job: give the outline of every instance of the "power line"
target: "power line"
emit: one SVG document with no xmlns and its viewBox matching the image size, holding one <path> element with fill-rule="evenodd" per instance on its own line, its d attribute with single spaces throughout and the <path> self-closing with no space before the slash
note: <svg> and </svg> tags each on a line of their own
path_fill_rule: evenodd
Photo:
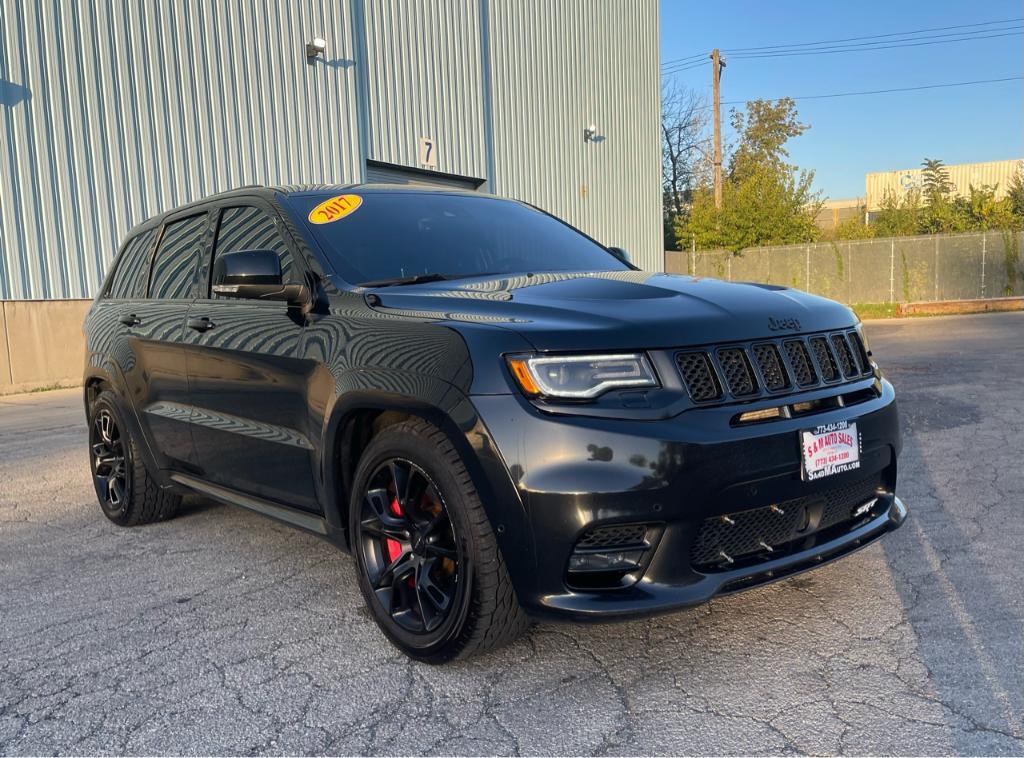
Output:
<svg viewBox="0 0 1024 758">
<path fill-rule="evenodd" d="M 733 50 L 727 52 L 737 57 L 754 57 L 775 55 L 794 52 L 812 52 L 839 49 L 846 49 L 886 47 L 935 39 L 942 41 L 956 41 L 974 39 L 983 39 L 992 34 L 1015 31 L 1024 28 L 1019 24 L 997 28 L 978 30 L 971 32 L 957 32 L 932 35 L 925 35 L 886 40 L 843 44 L 839 45 L 824 45 L 812 47 L 799 47 L 785 48 L 760 52 L 744 52 Z"/>
<path fill-rule="evenodd" d="M 710 60 L 702 60 L 686 66 L 666 71 L 661 71 L 662 75 L 671 75 L 707 65 L 711 61 Z"/>
<path fill-rule="evenodd" d="M 668 60 L 661 63 L 661 67 L 663 68 L 672 66 L 678 63 L 684 63 L 692 60 L 693 59 L 698 59 L 706 57 L 709 53 L 700 53 L 682 58 Z"/>
<path fill-rule="evenodd" d="M 814 42 L 798 43 L 734 49 L 730 52 L 747 52 L 783 48 L 828 45 L 863 40 L 880 39 L 890 37 L 910 36 L 937 31 L 945 31 L 983 26 L 989 26 L 1022 22 L 1024 18 L 1013 18 L 1004 20 L 921 29 L 912 31 L 898 32 L 876 35 L 871 35 Z M 983 32 L 988 30 L 978 30 Z"/>
<path fill-rule="evenodd" d="M 802 43 L 794 43 L 744 48 L 737 48 L 725 52 L 741 53 L 811 47 L 869 40 L 894 42 L 884 38 L 897 37 L 908 37 L 929 32 L 955 30 L 1022 22 L 1024 18 L 1013 18 L 1001 20 L 921 29 L 912 31 L 898 32 Z M 674 68 L 676 64 L 687 63 L 708 56 L 706 52 L 675 59 L 671 59 L 660 63 L 663 69 Z M 994 31 L 990 29 L 980 29 L 975 32 L 963 32 L 964 35 Z M 934 35 L 938 36 L 955 36 L 953 35 Z M 923 37 L 919 39 L 928 39 Z"/>
<path fill-rule="evenodd" d="M 820 99 L 883 94 L 925 90 L 943 88 L 958 87 L 1023 80 L 1024 76 L 1013 76 L 1009 77 L 961 82 L 947 83 L 865 91 L 845 92 L 791 97 L 792 100 L 801 100 Z M 732 101 L 722 101 L 722 105 L 743 104 L 749 101 L 743 100 L 736 100 Z"/>
<path fill-rule="evenodd" d="M 866 52 L 911 47 L 925 46 L 950 43 L 1021 35 L 1022 31 L 1010 31 L 1005 33 L 950 39 L 936 40 L 920 42 L 908 42 L 896 44 L 880 45 L 874 47 L 854 48 L 844 48 L 798 51 L 785 51 L 757 54 L 750 53 L 744 54 L 730 54 L 730 58 L 738 60 L 742 59 L 775 58 L 812 55 L 857 52 Z"/>
<path fill-rule="evenodd" d="M 1015 31 L 1005 31 L 1001 33 L 967 37 L 926 41 L 912 41 L 888 44 L 875 44 L 871 47 L 839 47 L 832 49 L 823 49 L 788 51 L 781 51 L 765 53 L 730 53 L 729 58 L 736 60 L 746 60 L 791 57 L 800 57 L 810 55 L 846 53 L 853 52 L 866 52 L 958 42 L 1014 36 L 1021 36 L 1024 32 L 1024 27 L 1017 27 Z M 699 60 L 694 62 L 661 70 L 662 75 L 673 75 L 705 65 L 707 60 Z"/>
</svg>

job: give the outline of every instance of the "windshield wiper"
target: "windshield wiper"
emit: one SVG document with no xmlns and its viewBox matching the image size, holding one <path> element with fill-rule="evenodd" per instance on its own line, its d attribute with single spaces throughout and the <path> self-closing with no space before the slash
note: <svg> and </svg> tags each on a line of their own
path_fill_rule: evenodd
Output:
<svg viewBox="0 0 1024 758">
<path fill-rule="evenodd" d="M 380 287 L 399 286 L 431 282 L 448 280 L 457 277 L 436 273 L 426 273 L 403 277 L 399 277 L 367 281 L 359 284 L 362 287 Z"/>
<path fill-rule="evenodd" d="M 480 272 L 478 273 L 452 274 L 430 273 L 418 274 L 410 276 L 375 280 L 360 283 L 359 286 L 368 288 L 377 287 L 399 286 L 431 282 L 471 278 L 498 275 L 499 272 Z"/>
</svg>

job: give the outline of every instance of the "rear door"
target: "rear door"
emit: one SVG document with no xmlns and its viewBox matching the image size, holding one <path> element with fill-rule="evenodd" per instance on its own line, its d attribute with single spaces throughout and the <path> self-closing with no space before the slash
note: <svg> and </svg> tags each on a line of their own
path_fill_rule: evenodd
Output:
<svg viewBox="0 0 1024 758">
<path fill-rule="evenodd" d="M 307 381 L 316 364 L 301 355 L 304 316 L 283 302 L 235 299 L 213 294 L 209 284 L 215 258 L 230 252 L 273 249 L 280 257 L 285 283 L 303 283 L 305 278 L 301 258 L 271 205 L 254 198 L 222 206 L 212 255 L 203 267 L 201 292 L 190 308 L 185 335 L 194 436 L 199 463 L 204 479 L 236 490 L 309 511 L 319 511 L 314 484 L 314 442 L 317 432 L 310 432 L 307 405 Z"/>
<path fill-rule="evenodd" d="M 145 305 L 150 259 L 161 228 L 157 226 L 138 233 L 126 240 L 116 260 L 115 269 L 104 291 L 90 310 L 88 317 L 89 360 L 125 384 L 137 383 L 140 379 L 137 375 L 138 365 L 131 339 L 134 335 L 133 328 L 140 308 Z"/>
<path fill-rule="evenodd" d="M 183 340 L 189 305 L 195 297 L 200 264 L 209 248 L 212 236 L 209 212 L 194 212 L 167 219 L 151 264 L 147 296 L 124 314 L 136 363 L 129 386 L 142 424 L 156 447 L 155 453 L 161 466 L 195 471 L 195 455 L 189 420 L 191 416 Z"/>
</svg>

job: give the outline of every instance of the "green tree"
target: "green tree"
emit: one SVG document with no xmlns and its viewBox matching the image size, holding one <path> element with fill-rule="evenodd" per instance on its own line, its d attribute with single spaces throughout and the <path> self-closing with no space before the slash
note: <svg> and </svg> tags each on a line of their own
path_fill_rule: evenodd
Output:
<svg viewBox="0 0 1024 758">
<path fill-rule="evenodd" d="M 910 190 L 902 197 L 890 191 L 885 194 L 880 204 L 880 209 L 875 215 L 871 225 L 874 231 L 874 236 L 881 237 L 913 235 L 920 233 L 921 219 L 923 212 L 920 192 L 916 190 Z"/>
<path fill-rule="evenodd" d="M 956 198 L 953 203 L 956 231 L 979 231 L 991 229 L 1006 229 L 1014 226 L 1015 218 L 1013 211 L 1012 201 L 1009 197 L 996 200 L 996 186 L 984 185 L 980 189 L 970 185 L 968 196 Z"/>
<path fill-rule="evenodd" d="M 694 188 L 700 184 L 702 175 L 706 177 L 710 169 L 708 157 L 710 138 L 706 132 L 709 112 L 704 98 L 692 90 L 669 83 L 663 86 L 661 116 L 663 220 L 665 249 L 678 249 L 674 230 L 676 219 L 685 215 L 693 197 Z"/>
<path fill-rule="evenodd" d="M 964 221 L 961 208 L 953 200 L 954 187 L 948 175 L 948 171 L 941 160 L 925 158 L 922 163 L 923 173 L 923 188 L 922 193 L 925 209 L 918 217 L 918 225 L 920 233 L 948 233 L 958 231 L 963 231 Z"/>
<path fill-rule="evenodd" d="M 923 185 L 923 197 L 926 204 L 931 205 L 949 200 L 954 188 L 949 176 L 948 172 L 941 159 L 932 159 L 926 158 L 922 161 Z"/>
<path fill-rule="evenodd" d="M 757 100 L 748 102 L 744 112 L 733 111 L 731 121 L 737 137 L 736 147 L 730 156 L 728 175 L 724 178 L 722 208 L 715 209 L 711 189 L 706 184 L 694 192 L 688 216 L 676 219 L 676 235 L 681 247 L 689 246 L 691 239 L 701 248 L 725 248 L 738 252 L 746 247 L 812 241 L 818 238 L 820 232 L 813 221 L 821 205 L 820 196 L 812 190 L 813 172 L 800 170 L 787 162 L 786 142 L 807 130 L 808 126 L 799 122 L 794 101 L 788 97 L 777 101 Z"/>
<path fill-rule="evenodd" d="M 729 168 L 731 178 L 742 179 L 746 173 L 769 167 L 782 173 L 795 169 L 785 161 L 790 156 L 785 146 L 788 141 L 803 134 L 810 126 L 799 122 L 795 102 L 792 98 L 783 98 L 775 101 L 761 99 L 747 102 L 745 111 L 732 110 L 730 119 L 732 127 L 738 137 L 737 146 L 730 159 Z"/>
<path fill-rule="evenodd" d="M 1012 178 L 1007 188 L 1007 199 L 1009 203 L 1010 209 L 1015 221 L 1019 225 L 1024 225 L 1024 162 L 1018 168 L 1015 174 Z"/>
<path fill-rule="evenodd" d="M 868 239 L 875 236 L 875 226 L 865 222 L 865 208 L 861 206 L 858 215 L 847 219 L 838 224 L 827 236 L 835 240 L 849 240 Z"/>
</svg>

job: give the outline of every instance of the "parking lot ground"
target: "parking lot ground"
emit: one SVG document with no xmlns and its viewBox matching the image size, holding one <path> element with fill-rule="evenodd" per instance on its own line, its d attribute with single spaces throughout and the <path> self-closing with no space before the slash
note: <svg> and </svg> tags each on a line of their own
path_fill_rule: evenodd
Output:
<svg viewBox="0 0 1024 758">
<path fill-rule="evenodd" d="M 1024 754 L 1024 312 L 872 323 L 867 328 L 876 356 L 897 388 L 906 437 L 898 490 L 912 510 L 904 528 L 851 557 L 802 576 L 657 619 L 598 626 L 538 625 L 510 648 L 444 668 L 413 664 L 389 647 L 364 610 L 349 558 L 321 541 L 244 511 L 195 500 L 175 521 L 123 530 L 103 519 L 88 480 L 85 424 L 78 390 L 0 398 L 0 754 L 497 753 L 501 754 L 788 753 Z"/>
</svg>

